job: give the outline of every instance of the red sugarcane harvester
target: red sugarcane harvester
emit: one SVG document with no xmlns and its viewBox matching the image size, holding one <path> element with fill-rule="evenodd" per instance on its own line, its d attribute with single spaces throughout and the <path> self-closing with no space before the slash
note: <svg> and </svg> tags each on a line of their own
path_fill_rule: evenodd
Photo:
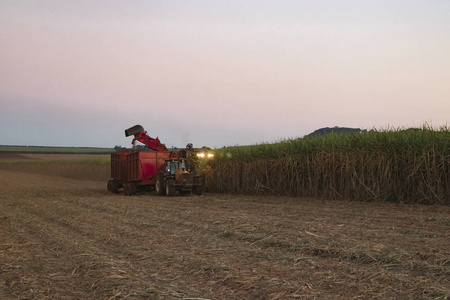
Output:
<svg viewBox="0 0 450 300">
<path fill-rule="evenodd" d="M 164 144 L 162 144 L 158 138 L 155 139 L 150 137 L 141 125 L 136 125 L 124 131 L 126 137 L 134 135 L 133 143 L 133 149 L 129 150 L 125 150 L 111 154 L 111 175 L 112 179 L 108 181 L 107 190 L 117 194 L 122 187 L 125 195 L 135 195 L 138 190 L 143 190 L 154 189 L 157 195 L 161 195 L 174 196 L 177 190 L 181 194 L 187 194 L 191 193 L 201 195 L 203 186 L 200 178 L 186 168 L 186 162 L 184 157 L 180 157 L 178 152 L 168 150 Z M 141 142 L 153 151 L 143 151 L 135 149 L 135 141 Z"/>
</svg>

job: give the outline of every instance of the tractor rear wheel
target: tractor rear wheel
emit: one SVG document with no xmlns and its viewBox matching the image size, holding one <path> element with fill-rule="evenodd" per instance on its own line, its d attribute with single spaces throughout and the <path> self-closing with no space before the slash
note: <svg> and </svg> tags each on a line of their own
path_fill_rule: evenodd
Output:
<svg viewBox="0 0 450 300">
<path fill-rule="evenodd" d="M 165 191 L 166 189 L 166 196 L 171 197 L 175 195 L 175 186 L 174 179 L 170 179 L 172 178 L 166 180 Z"/>
<path fill-rule="evenodd" d="M 157 195 L 164 195 L 165 190 L 164 179 L 163 175 L 162 174 L 158 174 L 156 180 L 155 187 L 155 191 Z"/>
</svg>

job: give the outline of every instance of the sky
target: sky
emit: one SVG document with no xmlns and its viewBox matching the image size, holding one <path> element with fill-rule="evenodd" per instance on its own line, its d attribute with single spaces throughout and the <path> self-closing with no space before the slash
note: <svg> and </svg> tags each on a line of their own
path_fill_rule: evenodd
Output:
<svg viewBox="0 0 450 300">
<path fill-rule="evenodd" d="M 149 0 L 0 0 L 0 145 L 23 145 L 93 147 L 131 146 L 131 138 L 125 138 L 124 130 L 137 124 L 142 125 L 151 137 L 157 137 L 168 146 L 184 147 L 188 142 L 197 147 L 217 147 L 256 144 L 300 137 L 322 127 L 348 127 L 366 129 L 379 129 L 422 126 L 425 122 L 435 127 L 449 125 L 450 118 L 450 0 L 339 0 L 272 0 L 178 0 L 153 1 Z"/>
</svg>

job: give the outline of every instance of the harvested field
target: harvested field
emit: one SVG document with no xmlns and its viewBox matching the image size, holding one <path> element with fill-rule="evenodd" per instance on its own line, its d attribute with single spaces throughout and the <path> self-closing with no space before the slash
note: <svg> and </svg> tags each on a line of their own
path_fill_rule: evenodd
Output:
<svg viewBox="0 0 450 300">
<path fill-rule="evenodd" d="M 5 153 L 0 153 L 0 169 L 30 173 L 44 174 L 59 177 L 89 180 L 96 180 L 107 181 L 110 177 L 110 155 L 73 154 L 27 154 Z"/>
<path fill-rule="evenodd" d="M 8 159 L 19 160 L 27 159 L 50 160 L 62 160 L 85 159 L 90 159 L 94 158 L 109 159 L 111 155 L 107 154 L 95 154 L 97 155 L 89 154 L 50 154 L 28 153 L 0 153 L 0 159 L 4 159 L 4 160 Z"/>
<path fill-rule="evenodd" d="M 3 160 L 10 159 L 16 160 L 29 159 L 33 159 L 33 157 L 29 157 L 31 156 L 26 154 L 10 153 L 1 153 L 0 151 L 0 159 L 5 159 Z"/>
<path fill-rule="evenodd" d="M 334 201 L 300 198 L 220 195 L 216 194 L 169 198 L 147 194 L 131 197 L 111 194 L 106 191 L 106 182 L 60 178 L 0 169 L 0 295 L 0 299 L 274 299 L 448 299 L 450 295 L 450 207 Z"/>
</svg>

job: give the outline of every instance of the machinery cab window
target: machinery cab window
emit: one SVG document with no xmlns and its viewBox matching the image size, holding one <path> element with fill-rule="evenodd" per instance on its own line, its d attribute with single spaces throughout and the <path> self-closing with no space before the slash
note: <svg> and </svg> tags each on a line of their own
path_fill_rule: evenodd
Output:
<svg viewBox="0 0 450 300">
<path fill-rule="evenodd" d="M 166 171 L 173 175 L 175 174 L 175 170 L 177 169 L 181 169 L 182 171 L 186 171 L 185 160 L 172 160 L 166 162 Z"/>
</svg>

